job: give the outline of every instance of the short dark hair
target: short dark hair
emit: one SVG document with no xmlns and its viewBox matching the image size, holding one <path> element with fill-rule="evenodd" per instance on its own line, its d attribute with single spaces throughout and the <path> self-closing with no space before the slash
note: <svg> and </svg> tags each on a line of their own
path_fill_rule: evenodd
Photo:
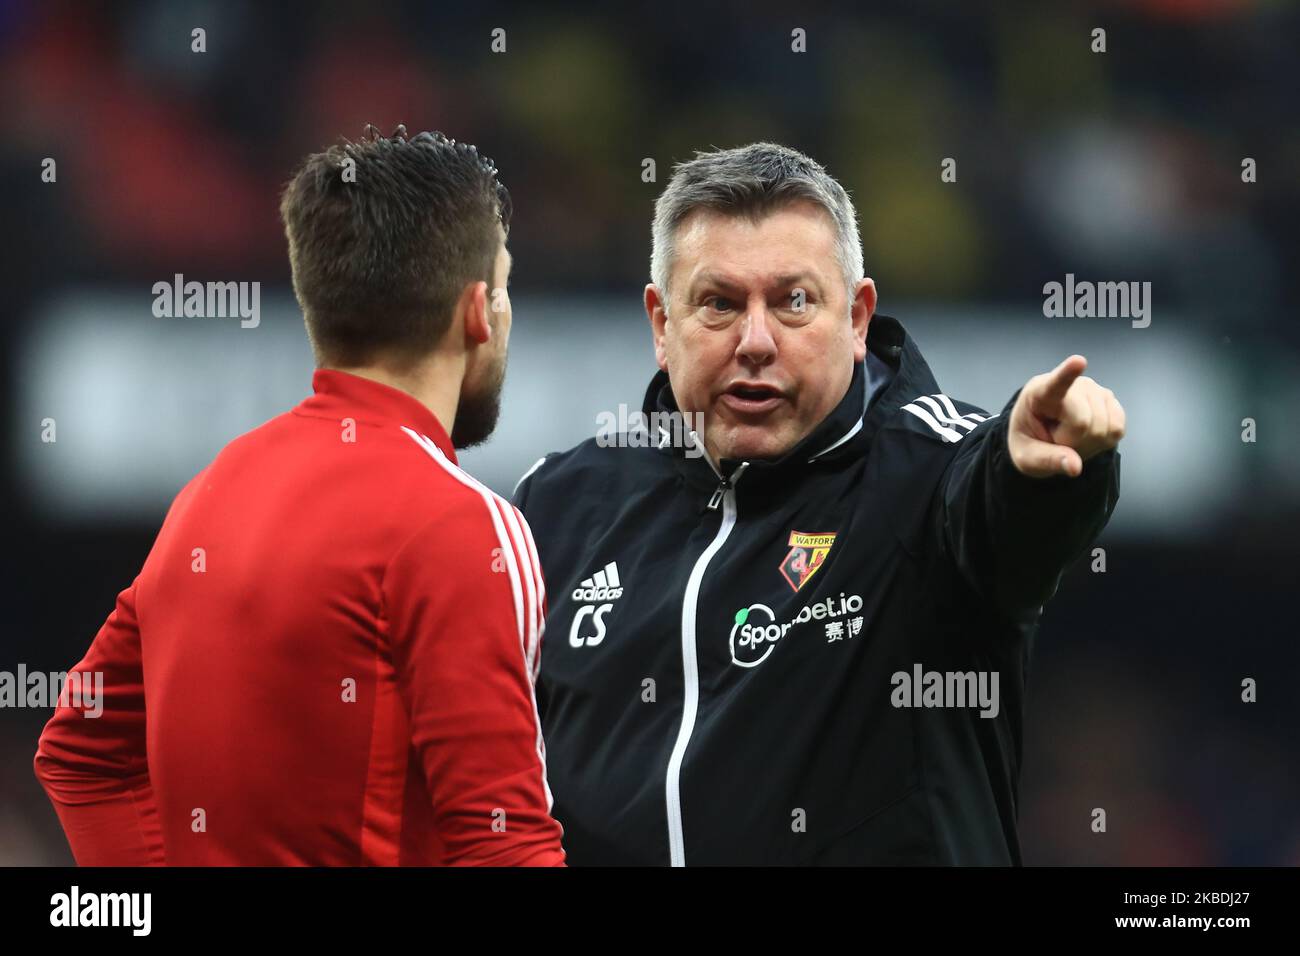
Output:
<svg viewBox="0 0 1300 956">
<path fill-rule="evenodd" d="M 280 209 L 288 242 L 293 281 L 318 365 L 362 366 L 380 358 L 406 365 L 431 352 L 448 329 L 455 304 L 467 283 L 491 279 L 502 229 L 508 230 L 512 203 L 493 162 L 468 143 L 458 143 L 439 132 L 423 132 L 409 138 L 403 125 L 387 138 L 368 125 L 360 142 L 348 141 L 307 157 L 283 192 Z"/>
</svg>

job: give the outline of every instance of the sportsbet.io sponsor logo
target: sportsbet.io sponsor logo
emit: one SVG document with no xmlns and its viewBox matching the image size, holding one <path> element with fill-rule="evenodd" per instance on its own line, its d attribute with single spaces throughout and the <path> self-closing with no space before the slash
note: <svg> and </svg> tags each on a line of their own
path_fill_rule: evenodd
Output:
<svg viewBox="0 0 1300 956">
<path fill-rule="evenodd" d="M 804 607 L 789 621 L 778 623 L 772 609 L 764 604 L 756 603 L 736 612 L 729 639 L 732 661 L 741 667 L 752 668 L 762 663 L 771 654 L 776 644 L 794 626 L 815 620 L 825 622 L 827 635 L 843 634 L 845 630 L 845 618 L 862 610 L 863 602 L 861 596 L 855 594 L 846 596 L 842 591 L 837 599 L 832 597 Z M 862 617 L 856 617 L 848 622 L 851 636 L 855 636 L 861 631 Z M 832 636 L 830 640 L 841 639 Z"/>
</svg>

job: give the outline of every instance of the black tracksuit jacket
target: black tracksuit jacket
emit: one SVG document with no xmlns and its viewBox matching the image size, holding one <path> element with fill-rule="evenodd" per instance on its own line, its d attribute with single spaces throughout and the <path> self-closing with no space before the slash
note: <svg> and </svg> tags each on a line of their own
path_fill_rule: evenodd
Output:
<svg viewBox="0 0 1300 956">
<path fill-rule="evenodd" d="M 1119 494 L 1119 453 L 1111 450 L 1088 460 L 1080 477 L 1027 478 L 1014 469 L 1007 450 L 1007 425 L 1015 394 L 997 415 L 943 395 L 919 350 L 897 320 L 877 314 L 869 327 L 869 350 L 894 370 L 888 386 L 868 403 L 867 372 L 859 362 L 845 398 L 809 436 L 778 462 L 711 462 L 677 447 L 602 447 L 593 439 L 535 465 L 514 493 L 534 532 L 550 601 L 537 691 L 555 811 L 572 865 L 867 864 L 1019 864 L 1016 823 L 1027 663 L 1038 621 L 1066 566 L 1089 546 L 1111 515 Z M 676 410 L 666 375 L 660 372 L 647 391 L 644 412 Z"/>
</svg>

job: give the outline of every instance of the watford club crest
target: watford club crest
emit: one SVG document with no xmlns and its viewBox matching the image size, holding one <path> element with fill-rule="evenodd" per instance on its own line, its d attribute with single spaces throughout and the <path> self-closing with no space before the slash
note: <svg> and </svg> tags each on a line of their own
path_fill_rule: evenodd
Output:
<svg viewBox="0 0 1300 956">
<path fill-rule="evenodd" d="M 830 550 L 836 537 L 836 533 L 822 533 L 814 534 L 792 531 L 788 543 L 791 549 L 780 564 L 780 572 L 797 593 L 817 571 L 821 566 Z"/>
</svg>

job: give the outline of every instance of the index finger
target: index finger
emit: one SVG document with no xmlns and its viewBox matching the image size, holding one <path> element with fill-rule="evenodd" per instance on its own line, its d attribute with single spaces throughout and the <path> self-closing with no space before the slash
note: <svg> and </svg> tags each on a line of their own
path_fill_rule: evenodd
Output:
<svg viewBox="0 0 1300 956">
<path fill-rule="evenodd" d="M 1075 354 L 1067 358 L 1048 374 L 1033 399 L 1033 407 L 1035 411 L 1054 411 L 1060 408 L 1071 385 L 1080 377 L 1087 367 L 1087 360 L 1083 355 Z"/>
</svg>

